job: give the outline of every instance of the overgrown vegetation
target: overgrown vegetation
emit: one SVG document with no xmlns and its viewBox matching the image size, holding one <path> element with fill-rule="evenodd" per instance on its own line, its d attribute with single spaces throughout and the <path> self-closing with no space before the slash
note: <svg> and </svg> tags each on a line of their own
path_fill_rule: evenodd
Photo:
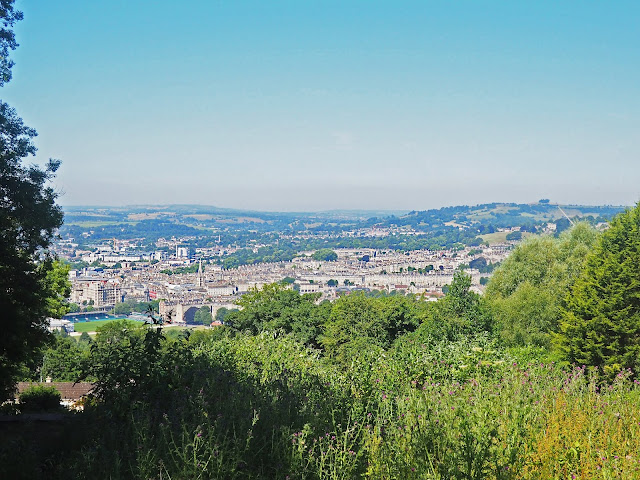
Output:
<svg viewBox="0 0 640 480">
<path fill-rule="evenodd" d="M 88 406 L 80 426 L 88 440 L 65 459 L 57 459 L 60 477 L 71 474 L 73 478 L 453 478 L 596 478 L 596 472 L 606 478 L 636 478 L 638 470 L 637 441 L 640 434 L 640 392 L 627 371 L 621 372 L 612 383 L 600 383 L 596 372 L 580 367 L 567 367 L 540 361 L 544 351 L 530 348 L 509 353 L 485 333 L 458 336 L 453 340 L 438 339 L 419 330 L 399 338 L 386 350 L 374 345 L 354 352 L 349 362 L 336 362 L 285 334 L 274 339 L 273 333 L 239 334 L 223 328 L 170 339 L 157 330 L 113 324 L 99 333 L 88 369 L 97 380 L 97 399 Z"/>
</svg>

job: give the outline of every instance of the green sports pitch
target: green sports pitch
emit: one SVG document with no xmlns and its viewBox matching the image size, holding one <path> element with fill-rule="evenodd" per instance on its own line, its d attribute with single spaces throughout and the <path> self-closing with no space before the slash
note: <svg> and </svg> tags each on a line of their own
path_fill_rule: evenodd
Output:
<svg viewBox="0 0 640 480">
<path fill-rule="evenodd" d="M 101 327 L 107 324 L 111 323 L 115 321 L 119 321 L 123 320 L 132 326 L 136 325 L 140 325 L 144 322 L 127 319 L 125 316 L 120 318 L 114 318 L 105 320 L 101 320 L 81 322 L 74 322 L 74 331 L 82 333 L 83 332 L 95 332 Z"/>
</svg>

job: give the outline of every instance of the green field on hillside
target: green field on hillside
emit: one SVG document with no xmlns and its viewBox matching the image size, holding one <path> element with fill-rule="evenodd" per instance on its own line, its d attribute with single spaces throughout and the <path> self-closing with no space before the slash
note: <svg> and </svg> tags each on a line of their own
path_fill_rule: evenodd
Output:
<svg viewBox="0 0 640 480">
<path fill-rule="evenodd" d="M 492 244 L 503 243 L 507 242 L 506 237 L 510 232 L 495 232 L 490 234 L 478 235 L 482 240 L 487 242 L 491 245 Z M 529 232 L 523 232 L 523 239 L 533 234 Z"/>
</svg>

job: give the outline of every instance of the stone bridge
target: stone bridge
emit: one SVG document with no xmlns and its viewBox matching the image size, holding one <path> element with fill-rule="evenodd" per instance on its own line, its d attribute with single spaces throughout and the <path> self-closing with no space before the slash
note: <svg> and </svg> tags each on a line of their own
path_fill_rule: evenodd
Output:
<svg viewBox="0 0 640 480">
<path fill-rule="evenodd" d="M 226 309 L 238 308 L 238 306 L 229 302 L 183 302 L 167 301 L 161 300 L 159 304 L 159 314 L 165 318 L 170 315 L 173 323 L 185 323 L 190 324 L 194 323 L 195 313 L 204 306 L 209 308 L 213 319 L 215 318 L 217 311 L 221 308 L 228 308 Z"/>
</svg>

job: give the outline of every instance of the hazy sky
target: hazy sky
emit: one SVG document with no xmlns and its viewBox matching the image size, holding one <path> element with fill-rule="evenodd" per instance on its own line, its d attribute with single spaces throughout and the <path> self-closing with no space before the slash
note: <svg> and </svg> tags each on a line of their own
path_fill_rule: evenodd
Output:
<svg viewBox="0 0 640 480">
<path fill-rule="evenodd" d="M 56 183 L 62 204 L 194 203 L 269 210 L 315 210 L 339 208 L 418 209 L 499 201 L 530 202 L 545 198 L 564 203 L 631 204 L 640 200 L 640 2 L 634 1 L 366 1 L 116 0 L 17 0 L 26 18 L 15 28 L 20 46 L 14 53 L 14 78 L 0 93 L 38 133 L 39 162 L 51 156 L 63 161 Z"/>
</svg>

